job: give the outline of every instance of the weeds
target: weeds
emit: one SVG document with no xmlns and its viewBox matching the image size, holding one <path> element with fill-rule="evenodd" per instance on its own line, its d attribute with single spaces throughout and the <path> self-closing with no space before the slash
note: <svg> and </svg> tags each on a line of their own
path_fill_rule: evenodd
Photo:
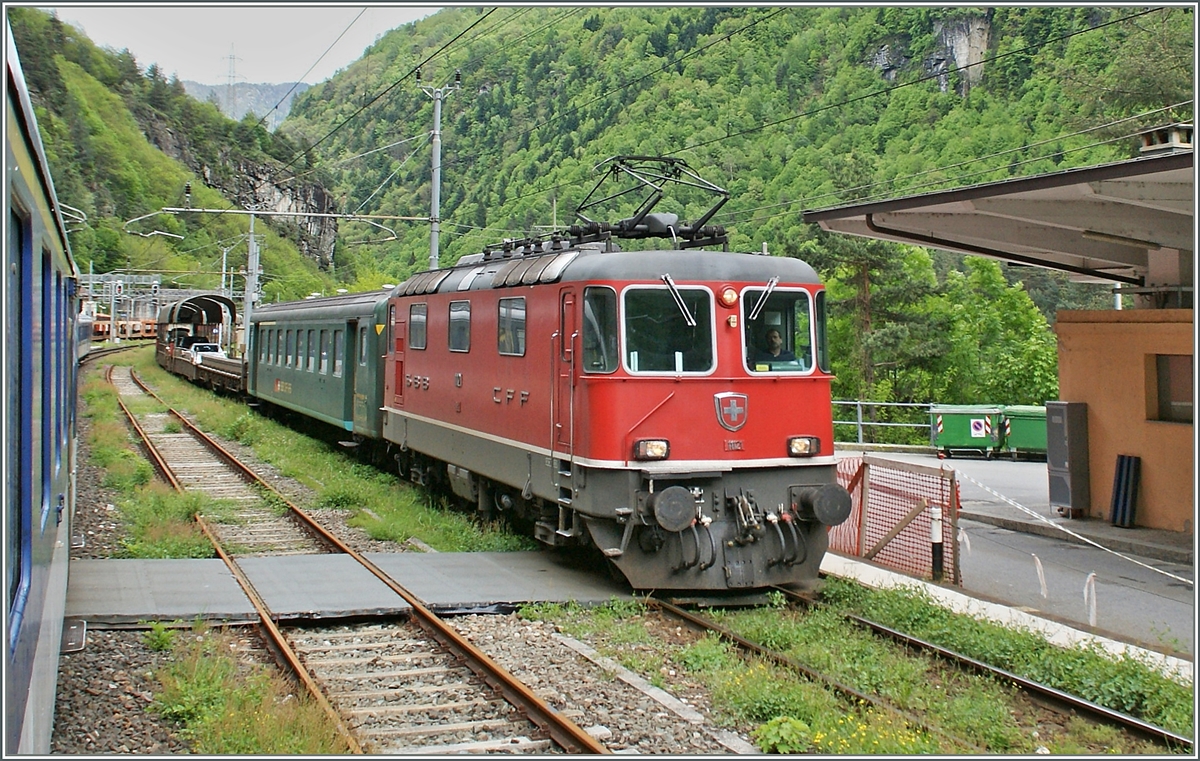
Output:
<svg viewBox="0 0 1200 761">
<path fill-rule="evenodd" d="M 195 637 L 175 645 L 175 661 L 157 674 L 163 688 L 155 698 L 153 708 L 161 715 L 182 725 L 181 735 L 191 742 L 193 752 L 201 754 L 275 754 L 306 755 L 346 753 L 348 749 L 323 711 L 303 694 L 297 695 L 286 681 L 265 669 L 241 667 L 231 653 L 236 645 L 228 634 L 200 629 Z"/>
<path fill-rule="evenodd" d="M 152 352 L 135 360 L 137 370 L 171 406 L 189 410 L 200 427 L 252 448 L 258 458 L 278 469 L 281 474 L 297 480 L 318 492 L 318 506 L 355 512 L 348 523 L 365 530 L 372 538 L 400 543 L 415 536 L 439 551 L 518 551 L 535 549 L 539 546 L 532 538 L 509 533 L 499 523 L 479 524 L 471 515 L 424 506 L 425 495 L 408 486 L 394 475 L 364 463 L 332 444 L 307 436 L 298 436 L 294 430 L 250 410 L 235 401 L 215 396 L 163 371 L 154 363 Z"/>
<path fill-rule="evenodd" d="M 796 719 L 788 717 L 778 717 L 757 728 L 753 733 L 753 739 L 765 753 L 786 754 L 803 753 L 812 746 L 811 731 L 807 724 Z"/>
<path fill-rule="evenodd" d="M 149 629 L 143 636 L 143 640 L 148 648 L 154 651 L 168 651 L 172 649 L 176 636 L 176 632 L 169 627 L 167 623 L 155 621 L 149 623 Z"/>
<path fill-rule="evenodd" d="M 852 582 L 830 579 L 824 589 L 825 598 L 833 604 L 988 663 L 1188 736 L 1193 733 L 1193 686 L 1174 681 L 1129 654 L 1114 658 L 1095 645 L 1063 648 L 1051 644 L 1035 632 L 1015 630 L 953 612 L 931 602 L 926 595 L 913 590 L 870 590 Z"/>
<path fill-rule="evenodd" d="M 121 540 L 118 556 L 128 558 L 206 558 L 214 556 L 212 546 L 192 518 L 212 501 L 197 493 L 180 494 L 158 484 L 151 484 L 120 504 L 121 515 L 130 535 Z"/>
</svg>

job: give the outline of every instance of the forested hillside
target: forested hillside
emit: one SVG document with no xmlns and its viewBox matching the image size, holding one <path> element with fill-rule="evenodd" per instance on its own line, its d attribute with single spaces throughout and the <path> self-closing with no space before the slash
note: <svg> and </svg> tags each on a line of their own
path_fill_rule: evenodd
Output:
<svg viewBox="0 0 1200 761">
<path fill-rule="evenodd" d="M 209 166 L 235 174 L 248 158 L 282 178 L 299 176 L 330 193 L 327 202 L 338 211 L 424 217 L 430 209 L 432 100 L 414 78 L 419 66 L 425 88 L 450 85 L 461 71 L 461 89 L 446 92 L 442 122 L 442 265 L 503 239 L 563 228 L 596 181 L 595 165 L 617 154 L 677 156 L 732 195 L 714 221 L 730 230 L 731 248 L 805 258 L 826 277 L 832 298 L 831 338 L 838 397 L 904 401 L 1037 403 L 1056 396 L 1055 343 L 1049 324 L 1057 307 L 1111 307 L 1109 289 L 1069 283 L 1061 274 L 829 234 L 801 222 L 802 210 L 1034 174 L 1131 157 L 1139 128 L 1192 119 L 1193 15 L 1190 8 L 799 8 L 451 8 L 383 35 L 355 64 L 296 98 L 290 116 L 274 135 L 251 123 L 225 121 L 210 105 L 178 100 L 180 86 L 137 68 L 132 55 L 98 51 L 77 34 L 51 50 L 57 75 L 70 83 L 86 75 L 128 104 L 146 134 L 145 108 L 191 144 L 218 146 Z M 427 264 L 428 225 L 402 222 L 395 239 L 381 242 L 377 227 L 342 223 L 330 258 L 313 278 L 331 277 L 356 291 L 398 281 Z M 72 85 L 47 128 L 62 159 L 64 201 L 77 206 L 124 187 L 103 164 L 87 170 L 68 153 L 81 123 L 66 113 L 82 100 Z M 106 214 L 127 218 L 179 200 L 183 179 L 164 179 L 162 190 L 112 209 L 94 200 L 96 230 Z M 709 199 L 675 198 L 681 219 L 696 218 Z M 155 92 L 170 95 L 169 106 L 150 101 Z M 276 283 L 276 295 L 306 292 Z M 188 246 L 155 240 L 166 251 Z"/>
<path fill-rule="evenodd" d="M 160 272 L 167 287 L 217 288 L 221 281 L 220 268 L 224 252 L 230 269 L 245 268 L 247 217 L 199 214 L 159 215 L 125 227 L 125 222 L 167 207 L 183 207 L 189 202 L 184 189 L 191 187 L 190 205 L 195 208 L 231 209 L 241 207 L 253 194 L 247 179 L 267 170 L 282 171 L 278 156 L 292 156 L 293 146 L 250 120 L 236 122 L 223 117 L 215 106 L 188 97 L 178 79 L 167 80 L 154 65 L 143 71 L 130 51 L 101 50 L 74 28 L 41 11 L 15 7 L 7 10 L 60 201 L 86 215 L 86 223 L 72 225 L 71 245 L 81 270 L 102 273 L 118 269 L 141 273 Z M 332 279 L 300 250 L 313 248 L 311 237 L 284 237 L 259 224 L 266 300 L 297 298 L 332 286 Z"/>
</svg>

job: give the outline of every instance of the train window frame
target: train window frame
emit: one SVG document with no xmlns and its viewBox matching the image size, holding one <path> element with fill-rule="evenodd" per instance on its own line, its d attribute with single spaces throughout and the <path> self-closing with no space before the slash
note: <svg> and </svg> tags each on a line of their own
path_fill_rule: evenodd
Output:
<svg viewBox="0 0 1200 761">
<path fill-rule="evenodd" d="M 812 375 L 817 369 L 814 294 L 806 288 L 799 286 L 775 287 L 771 293 L 769 299 L 781 298 L 787 294 L 802 294 L 805 298 L 807 310 L 806 333 L 808 351 L 802 359 L 797 353 L 797 360 L 785 362 L 755 361 L 750 358 L 751 349 L 758 350 L 762 349 L 748 339 L 754 328 L 747 319 L 757 302 L 750 303 L 749 291 L 762 292 L 766 290 L 766 285 L 756 284 L 743 287 L 739 296 L 741 329 L 741 361 L 746 371 L 754 376 L 783 374 L 789 376 Z M 787 328 L 788 334 L 785 346 L 794 353 L 800 345 L 795 306 L 798 299 L 794 299 L 791 308 L 790 325 L 781 314 L 779 324 L 764 322 L 763 334 L 774 328 Z M 768 313 L 764 310 L 758 319 L 766 321 Z"/>
<path fill-rule="evenodd" d="M 616 289 L 610 286 L 588 286 L 584 288 L 582 304 L 582 368 L 585 373 L 594 374 L 612 374 L 621 366 L 621 354 L 618 337 L 620 330 L 619 300 Z M 606 293 L 611 299 L 611 319 L 607 321 L 597 319 L 594 308 L 589 311 L 593 296 Z M 598 367 L 590 360 L 597 355 L 597 346 L 601 361 Z M 605 338 L 611 341 L 611 346 L 605 347 L 604 342 Z"/>
<path fill-rule="evenodd" d="M 288 329 L 286 332 L 286 367 L 290 368 L 293 367 L 293 359 L 295 355 L 295 329 Z"/>
<path fill-rule="evenodd" d="M 709 335 L 709 366 L 702 370 L 687 370 L 679 367 L 685 360 L 685 352 L 674 352 L 676 369 L 663 369 L 645 370 L 640 367 L 634 368 L 634 352 L 640 350 L 640 340 L 633 340 L 630 334 L 631 311 L 628 302 L 630 295 L 639 292 L 664 293 L 663 310 L 669 315 L 682 317 L 671 291 L 666 285 L 646 283 L 628 285 L 621 290 L 619 302 L 620 345 L 621 366 L 629 375 L 643 376 L 672 377 L 679 376 L 702 377 L 714 374 L 718 368 L 715 296 L 712 288 L 702 284 L 676 285 L 675 289 L 682 297 L 696 291 L 705 294 L 708 311 L 705 321 Z M 692 315 L 699 327 L 704 316 L 697 314 Z"/>
<path fill-rule="evenodd" d="M 428 302 L 410 303 L 409 310 L 408 343 L 408 349 L 419 350 L 426 350 L 428 343 Z"/>
<path fill-rule="evenodd" d="M 509 297 L 498 299 L 497 347 L 499 354 L 505 356 L 525 356 L 526 350 L 526 330 L 527 322 L 526 301 L 525 297 Z M 517 313 L 515 308 L 519 308 L 520 318 L 513 316 Z"/>
<path fill-rule="evenodd" d="M 257 332 L 259 347 L 259 364 L 265 364 L 267 360 L 269 344 L 265 337 L 270 332 L 260 326 Z"/>
<path fill-rule="evenodd" d="M 828 352 L 827 317 L 826 291 L 822 289 L 815 294 L 814 301 L 814 320 L 815 340 L 814 349 L 816 353 L 816 365 L 823 373 L 831 373 Z"/>
<path fill-rule="evenodd" d="M 41 313 L 42 325 L 41 346 L 37 349 L 41 357 L 40 400 L 41 424 L 52 432 L 56 424 L 53 402 L 54 392 L 54 379 L 53 344 L 57 337 L 53 325 L 53 268 L 51 251 L 43 245 L 41 249 Z M 51 473 L 53 433 L 46 435 L 41 436 L 40 476 L 41 482 L 41 511 L 40 530 L 44 534 L 49 513 L 52 508 L 52 477 Z"/>
<path fill-rule="evenodd" d="M 341 329 L 334 329 L 332 338 L 333 366 L 332 373 L 333 377 L 341 377 L 344 370 L 344 335 L 345 331 Z"/>
<path fill-rule="evenodd" d="M 364 325 L 358 327 L 358 337 L 359 341 L 358 354 L 358 362 L 359 366 L 366 366 L 368 358 L 368 335 L 366 326 Z"/>
<path fill-rule="evenodd" d="M 307 331 L 303 329 L 296 330 L 297 338 L 295 368 L 297 372 L 305 371 L 306 359 L 308 351 L 307 342 Z"/>
<path fill-rule="evenodd" d="M 319 332 L 319 355 L 318 374 L 323 375 L 328 375 L 329 369 L 329 351 L 330 345 L 328 329 L 321 329 Z"/>
<path fill-rule="evenodd" d="M 456 353 L 468 353 L 470 349 L 471 315 L 471 300 L 454 300 L 449 302 L 448 309 L 448 326 L 447 335 L 449 351 Z M 460 316 L 456 317 L 457 312 Z"/>
<path fill-rule="evenodd" d="M 285 341 L 285 333 L 283 329 L 276 329 L 276 343 L 275 364 L 282 367 L 284 363 L 284 354 L 286 346 Z"/>
</svg>

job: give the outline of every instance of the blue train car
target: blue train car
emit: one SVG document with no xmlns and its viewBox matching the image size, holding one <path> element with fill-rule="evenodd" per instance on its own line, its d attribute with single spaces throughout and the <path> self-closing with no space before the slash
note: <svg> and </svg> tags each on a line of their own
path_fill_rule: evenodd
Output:
<svg viewBox="0 0 1200 761">
<path fill-rule="evenodd" d="M 6 595 L 5 618 L 5 753 L 49 753 L 65 602 L 74 494 L 77 286 L 78 278 L 10 28 L 6 22 L 5 226 L 3 386 L 6 394 L 3 409 L 4 447 L 3 461 Z"/>
</svg>

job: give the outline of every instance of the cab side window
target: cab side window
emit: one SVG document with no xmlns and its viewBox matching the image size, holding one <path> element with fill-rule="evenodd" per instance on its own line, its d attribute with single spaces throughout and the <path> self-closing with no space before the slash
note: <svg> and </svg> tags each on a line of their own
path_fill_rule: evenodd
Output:
<svg viewBox="0 0 1200 761">
<path fill-rule="evenodd" d="M 451 301 L 449 307 L 449 349 L 453 352 L 468 352 L 470 348 L 470 301 Z"/>
<path fill-rule="evenodd" d="M 501 355 L 525 356 L 526 326 L 525 297 L 518 298 L 499 299 L 498 331 L 498 350 Z"/>
<path fill-rule="evenodd" d="M 417 350 L 424 350 L 427 345 L 427 303 L 410 304 L 409 317 L 409 348 Z"/>
<path fill-rule="evenodd" d="M 610 287 L 587 287 L 584 292 L 582 341 L 583 345 L 583 368 L 584 372 L 607 373 L 615 371 L 618 363 L 617 342 L 617 305 L 616 292 Z"/>
</svg>

